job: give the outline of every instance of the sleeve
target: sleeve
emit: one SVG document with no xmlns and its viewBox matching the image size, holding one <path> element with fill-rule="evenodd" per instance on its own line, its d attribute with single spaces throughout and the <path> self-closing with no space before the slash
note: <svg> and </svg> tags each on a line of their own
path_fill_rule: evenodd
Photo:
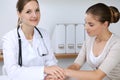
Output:
<svg viewBox="0 0 120 80">
<path fill-rule="evenodd" d="M 85 52 L 86 48 L 85 50 L 86 46 L 84 45 L 86 45 L 85 41 L 77 57 L 74 62 L 75 63 L 79 64 L 81 66 L 85 63 L 86 57 L 86 50 Z"/>
<path fill-rule="evenodd" d="M 17 59 L 18 56 L 16 52 L 18 50 L 16 50 L 17 48 L 16 43 L 17 45 L 17 40 L 14 36 L 14 34 L 11 34 L 4 36 L 2 40 L 3 40 L 3 49 L 4 63 L 5 70 L 8 76 L 9 77 L 13 80 L 43 80 L 44 78 L 44 66 L 36 66 L 34 67 L 35 66 L 29 67 L 23 67 L 25 66 L 20 67 L 18 64 Z"/>
<path fill-rule="evenodd" d="M 106 57 L 106 58 L 100 66 L 99 69 L 100 69 L 107 74 L 111 72 L 120 62 L 120 57 L 119 59 L 120 55 L 120 41 L 119 41 L 115 43 L 114 44 L 111 48 L 107 56 Z"/>
</svg>

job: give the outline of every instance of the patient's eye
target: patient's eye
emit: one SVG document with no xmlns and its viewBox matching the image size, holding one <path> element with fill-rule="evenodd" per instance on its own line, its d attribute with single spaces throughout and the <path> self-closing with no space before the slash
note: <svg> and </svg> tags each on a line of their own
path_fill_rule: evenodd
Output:
<svg viewBox="0 0 120 80">
<path fill-rule="evenodd" d="M 92 27 L 95 25 L 92 23 L 88 23 L 89 26 Z"/>
</svg>

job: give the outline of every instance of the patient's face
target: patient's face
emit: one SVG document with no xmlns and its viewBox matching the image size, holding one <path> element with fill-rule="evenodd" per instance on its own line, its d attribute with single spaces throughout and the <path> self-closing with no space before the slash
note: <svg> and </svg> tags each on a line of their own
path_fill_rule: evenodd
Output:
<svg viewBox="0 0 120 80">
<path fill-rule="evenodd" d="M 91 14 L 86 14 L 85 17 L 85 28 L 87 32 L 88 35 L 92 37 L 93 36 L 97 36 L 101 34 L 103 32 L 104 28 L 104 23 L 102 23 L 97 19 L 99 18 Z"/>
</svg>

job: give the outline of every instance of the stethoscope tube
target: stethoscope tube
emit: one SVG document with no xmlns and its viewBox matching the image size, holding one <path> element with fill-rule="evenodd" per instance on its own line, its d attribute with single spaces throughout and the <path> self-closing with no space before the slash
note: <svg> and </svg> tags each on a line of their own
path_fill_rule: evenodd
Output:
<svg viewBox="0 0 120 80">
<path fill-rule="evenodd" d="M 18 65 L 22 66 L 22 49 L 21 38 L 19 32 L 20 25 L 18 25 L 17 30 L 18 38 L 19 50 L 18 61 Z M 41 33 L 37 27 L 34 28 L 38 31 L 38 34 L 39 32 L 41 39 L 42 37 L 42 42 L 43 42 L 45 49 L 46 47 L 46 49 L 48 53 L 48 49 L 47 46 L 46 46 L 44 41 L 43 38 L 42 34 Z M 48 54 L 42 54 L 42 56 L 46 56 Z"/>
<path fill-rule="evenodd" d="M 18 31 L 20 26 L 18 24 L 17 30 L 18 38 L 19 50 L 18 63 L 21 67 L 22 65 L 22 51 L 21 42 L 21 38 L 19 32 L 20 31 Z"/>
</svg>

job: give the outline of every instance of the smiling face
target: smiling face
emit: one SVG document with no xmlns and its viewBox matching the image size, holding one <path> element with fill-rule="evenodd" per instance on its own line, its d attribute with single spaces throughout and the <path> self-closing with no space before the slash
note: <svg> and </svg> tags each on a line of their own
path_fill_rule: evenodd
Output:
<svg viewBox="0 0 120 80">
<path fill-rule="evenodd" d="M 105 30 L 106 28 L 107 30 L 107 27 L 106 22 L 102 23 L 103 22 L 100 22 L 98 17 L 91 14 L 86 14 L 85 19 L 85 28 L 89 36 L 93 37 L 94 36 L 98 36 L 102 34 Z"/>
<path fill-rule="evenodd" d="M 40 14 L 39 5 L 36 1 L 31 1 L 26 4 L 21 12 L 18 12 L 18 16 L 19 16 L 21 20 L 23 25 L 26 26 L 37 26 L 39 22 L 40 18 Z"/>
</svg>

